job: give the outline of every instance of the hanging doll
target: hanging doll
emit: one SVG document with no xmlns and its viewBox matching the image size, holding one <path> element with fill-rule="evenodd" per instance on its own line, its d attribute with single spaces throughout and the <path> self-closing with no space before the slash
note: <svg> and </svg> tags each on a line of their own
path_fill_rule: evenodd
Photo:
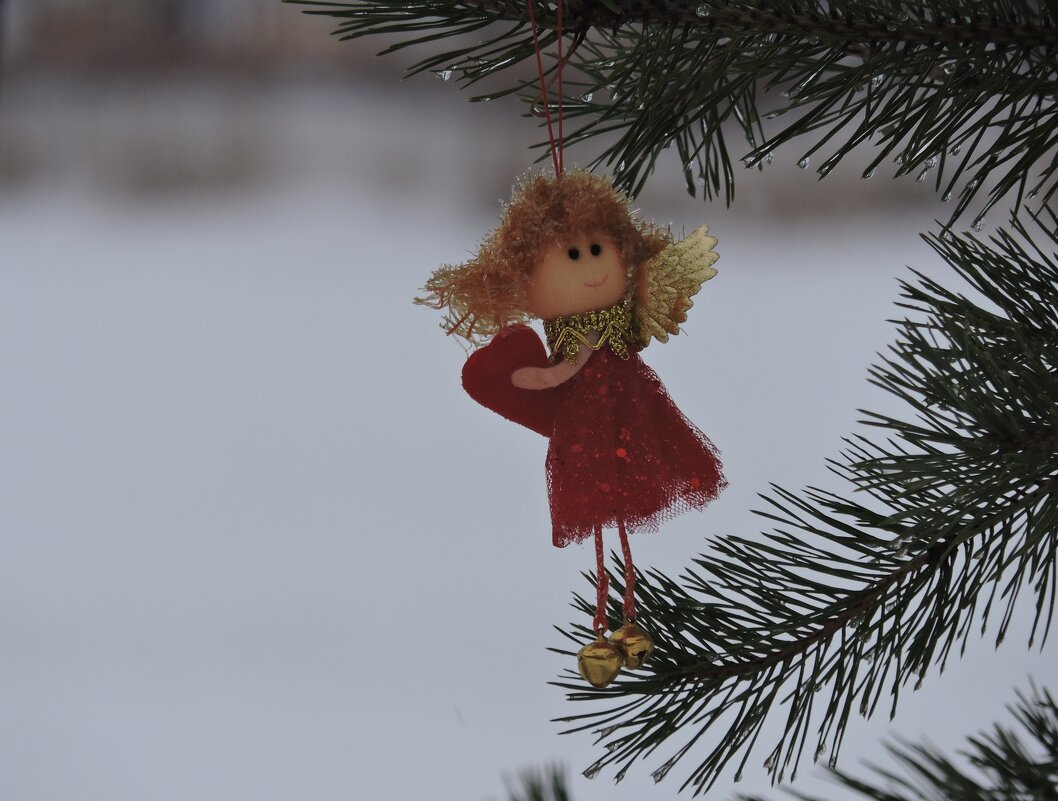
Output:
<svg viewBox="0 0 1058 801">
<path fill-rule="evenodd" d="M 605 179 L 580 171 L 558 176 L 533 176 L 519 186 L 499 225 L 469 263 L 439 268 L 427 282 L 424 303 L 446 311 L 445 330 L 477 345 L 490 338 L 492 342 L 472 353 L 463 370 L 463 385 L 475 401 L 549 438 L 546 468 L 554 544 L 560 547 L 594 537 L 598 571 L 598 607 L 594 622 L 597 639 L 577 654 L 581 674 L 596 687 L 608 684 L 623 666 L 637 668 L 654 648 L 647 634 L 635 624 L 634 573 L 627 535 L 636 530 L 656 530 L 661 522 L 685 511 L 704 507 L 726 486 L 716 448 L 675 406 L 655 373 L 637 355 L 654 337 L 663 343 L 678 330 L 701 284 L 714 275 L 715 241 L 703 226 L 677 243 L 668 231 L 633 217 L 628 200 Z M 617 528 L 625 565 L 624 625 L 606 640 L 607 575 L 603 563 L 602 529 Z M 543 320 L 550 356 L 526 321 L 535 317 Z"/>
</svg>

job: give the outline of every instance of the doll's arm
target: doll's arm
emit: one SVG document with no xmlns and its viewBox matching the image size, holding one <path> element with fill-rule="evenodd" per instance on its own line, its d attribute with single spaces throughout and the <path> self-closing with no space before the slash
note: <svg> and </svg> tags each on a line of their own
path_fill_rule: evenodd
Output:
<svg viewBox="0 0 1058 801">
<path fill-rule="evenodd" d="M 544 368 L 534 367 L 524 367 L 514 371 L 511 376 L 511 382 L 515 387 L 523 389 L 540 390 L 553 388 L 572 378 L 587 362 L 593 351 L 587 347 L 580 347 L 576 363 L 570 363 L 564 359 L 556 365 Z"/>
</svg>

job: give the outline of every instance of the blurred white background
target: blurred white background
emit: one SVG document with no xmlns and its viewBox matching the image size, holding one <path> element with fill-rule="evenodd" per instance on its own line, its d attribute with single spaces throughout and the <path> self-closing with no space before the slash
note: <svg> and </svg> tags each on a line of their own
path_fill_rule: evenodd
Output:
<svg viewBox="0 0 1058 801">
<path fill-rule="evenodd" d="M 466 104 L 454 85 L 427 76 L 401 83 L 402 57 L 374 60 L 375 42 L 341 44 L 326 35 L 331 25 L 269 0 L 0 1 L 0 780 L 4 801 L 265 801 L 501 798 L 503 776 L 556 760 L 572 767 L 577 800 L 673 798 L 690 761 L 656 788 L 649 775 L 671 748 L 614 787 L 607 773 L 589 782 L 578 775 L 597 755 L 585 735 L 562 737 L 551 719 L 572 711 L 550 680 L 570 664 L 545 649 L 563 644 L 551 626 L 569 622 L 571 592 L 586 592 L 591 548 L 552 549 L 543 472 L 545 441 L 475 406 L 458 386 L 464 353 L 411 298 L 434 266 L 462 260 L 491 228 L 515 178 L 532 165 L 526 145 L 542 137 L 517 103 Z M 632 542 L 638 564 L 676 573 L 716 534 L 760 531 L 752 510 L 768 484 L 837 486 L 823 467 L 855 425 L 857 407 L 902 412 L 865 382 L 867 365 L 891 338 L 892 303 L 907 266 L 947 275 L 917 235 L 945 212 L 927 183 L 858 180 L 858 170 L 843 167 L 821 185 L 790 150 L 764 172 L 744 171 L 731 209 L 686 197 L 675 163 L 664 165 L 637 204 L 646 216 L 689 230 L 705 220 L 720 240 L 720 274 L 699 296 L 684 336 L 645 353 L 683 409 L 721 447 L 731 488 L 710 509 Z M 997 718 L 1029 675 L 1054 676 L 1054 651 L 1026 653 L 1024 624 L 997 653 L 986 640 L 903 701 L 898 719 L 852 722 L 841 764 L 880 759 L 879 740 L 892 730 L 950 747 Z M 713 798 L 766 790 L 761 747 L 741 784 L 718 786 Z"/>
</svg>

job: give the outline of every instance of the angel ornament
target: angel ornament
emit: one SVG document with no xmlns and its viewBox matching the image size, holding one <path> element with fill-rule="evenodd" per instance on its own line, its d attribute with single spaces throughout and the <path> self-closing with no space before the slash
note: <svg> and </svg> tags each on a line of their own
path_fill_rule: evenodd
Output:
<svg viewBox="0 0 1058 801">
<path fill-rule="evenodd" d="M 710 503 L 726 485 L 716 447 L 676 407 L 657 376 L 638 356 L 653 338 L 663 342 L 678 332 L 702 283 L 715 275 L 715 241 L 704 225 L 677 243 L 667 230 L 634 217 L 627 199 L 607 179 L 578 171 L 556 177 L 535 175 L 518 187 L 499 224 L 470 261 L 434 271 L 419 302 L 446 311 L 445 330 L 478 345 L 463 367 L 463 387 L 480 404 L 549 438 L 546 472 L 555 546 L 594 538 L 598 574 L 598 604 L 593 626 L 598 638 L 578 653 L 580 673 L 593 685 L 601 688 L 614 679 L 622 667 L 638 668 L 654 649 L 648 635 L 635 623 L 634 572 L 627 534 L 658 529 L 661 522 Z M 602 536 L 605 527 L 618 530 L 625 569 L 624 625 L 607 638 L 606 600 L 608 595 Z M 531 318 L 543 319 L 550 357 L 535 332 L 524 324 Z"/>
</svg>

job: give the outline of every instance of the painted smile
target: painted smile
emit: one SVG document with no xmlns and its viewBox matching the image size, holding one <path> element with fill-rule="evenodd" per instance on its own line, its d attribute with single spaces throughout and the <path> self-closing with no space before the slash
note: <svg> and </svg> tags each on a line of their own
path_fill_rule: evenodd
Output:
<svg viewBox="0 0 1058 801">
<path fill-rule="evenodd" d="M 596 288 L 600 287 L 607 282 L 609 275 L 605 275 L 596 282 L 585 282 L 583 285 L 588 288 Z"/>
</svg>

